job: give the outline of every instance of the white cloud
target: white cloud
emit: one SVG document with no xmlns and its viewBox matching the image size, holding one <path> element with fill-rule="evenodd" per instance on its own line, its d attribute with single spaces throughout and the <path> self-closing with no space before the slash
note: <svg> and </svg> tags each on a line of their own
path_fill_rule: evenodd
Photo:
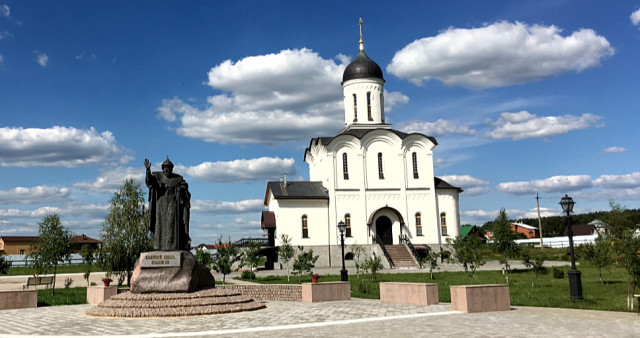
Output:
<svg viewBox="0 0 640 338">
<path fill-rule="evenodd" d="M 74 204 L 62 207 L 45 206 L 33 210 L 19 209 L 0 209 L 0 218 L 35 218 L 40 219 L 51 214 L 55 213 L 64 219 L 74 217 L 95 217 L 104 219 L 109 209 L 109 205 L 105 204 L 100 205 L 96 204 Z"/>
<path fill-rule="evenodd" d="M 334 60 L 321 58 L 318 54 L 308 49 L 284 50 L 279 53 L 246 57 L 235 62 L 227 60 L 212 68 L 208 74 L 208 86 L 226 93 L 209 97 L 205 108 L 201 109 L 186 103 L 178 98 L 163 100 L 162 105 L 158 108 L 159 116 L 169 122 L 180 123 L 176 130 L 179 135 L 224 144 L 234 143 L 271 144 L 305 140 L 311 135 L 334 134 L 343 127 L 343 105 L 340 81 L 347 61 L 345 57 L 339 56 Z M 386 109 L 390 111 L 394 105 L 407 102 L 408 98 L 401 93 L 387 93 Z"/>
<path fill-rule="evenodd" d="M 5 17 L 10 17 L 11 12 L 10 11 L 10 7 L 8 5 L 4 4 L 0 6 L 0 15 L 4 16 Z"/>
<path fill-rule="evenodd" d="M 43 53 L 36 51 L 34 51 L 35 56 L 36 54 L 35 60 L 40 66 L 45 67 L 47 66 L 49 59 L 47 55 Z"/>
<path fill-rule="evenodd" d="M 9 32 L 5 30 L 4 31 L 0 31 L 0 40 L 2 40 L 7 37 L 14 37 L 12 36 L 14 35 Z"/>
<path fill-rule="evenodd" d="M 507 194 L 516 195 L 531 194 L 541 192 L 563 192 L 580 190 L 589 188 L 593 186 L 593 185 L 590 175 L 568 175 L 566 176 L 553 176 L 542 180 L 538 180 L 500 183 L 496 188 L 497 190 Z"/>
<path fill-rule="evenodd" d="M 31 188 L 23 187 L 18 187 L 7 190 L 0 190 L 0 204 L 11 204 L 15 203 L 24 204 L 37 204 L 59 202 L 68 198 L 70 192 L 69 188 L 61 188 L 46 186 L 36 186 Z"/>
<path fill-rule="evenodd" d="M 633 24 L 634 25 L 638 26 L 640 23 L 640 9 L 639 9 L 635 11 L 630 15 L 630 19 Z"/>
<path fill-rule="evenodd" d="M 604 188 L 610 189 L 615 188 L 619 188 L 623 189 L 628 188 L 635 188 L 640 187 L 640 172 L 634 172 L 634 173 L 623 175 L 603 175 L 593 181 L 594 185 Z"/>
<path fill-rule="evenodd" d="M 433 37 L 422 38 L 411 43 L 396 53 L 387 69 L 388 72 L 419 85 L 433 78 L 438 79 L 447 85 L 479 89 L 504 86 L 534 81 L 571 71 L 581 71 L 599 65 L 602 59 L 614 54 L 614 50 L 606 39 L 590 29 L 581 29 L 568 36 L 560 36 L 561 30 L 555 26 L 529 25 L 518 22 L 513 23 L 502 21 L 479 28 L 466 29 L 450 28 Z"/>
<path fill-rule="evenodd" d="M 139 185 L 144 185 L 145 174 L 145 170 L 142 166 L 137 168 L 125 167 L 120 167 L 104 169 L 100 169 L 101 174 L 92 182 L 81 182 L 74 184 L 74 187 L 93 192 L 104 193 L 110 193 L 120 189 L 126 179 L 134 179 Z"/>
<path fill-rule="evenodd" d="M 14 128 L 8 127 L 0 128 L 0 166 L 7 167 L 25 167 L 29 166 L 58 167 L 70 167 L 99 164 L 111 164 L 117 161 L 124 163 L 131 160 L 130 152 L 119 145 L 110 131 L 99 133 L 93 128 L 86 130 L 77 129 L 72 127 L 65 127 L 55 126 L 47 129 L 31 128 Z"/>
<path fill-rule="evenodd" d="M 434 136 L 436 137 L 451 134 L 473 135 L 477 132 L 468 126 L 459 125 L 457 121 L 439 119 L 435 122 L 417 121 L 418 120 L 397 123 L 396 125 L 399 130 L 409 133 L 421 133 L 430 136 Z"/>
<path fill-rule="evenodd" d="M 296 174 L 295 161 L 293 158 L 288 158 L 282 159 L 278 157 L 263 157 L 254 159 L 242 159 L 231 161 L 205 162 L 195 166 L 185 168 L 184 172 L 188 175 L 205 181 L 216 182 L 238 182 L 252 180 L 267 180 L 280 177 L 284 173 L 291 175 Z"/>
<path fill-rule="evenodd" d="M 445 175 L 443 176 L 439 176 L 441 179 L 455 186 L 462 188 L 464 191 L 464 195 L 471 196 L 479 195 L 488 191 L 488 187 L 489 183 L 488 181 L 473 177 L 469 175 Z"/>
<path fill-rule="evenodd" d="M 604 148 L 604 153 L 622 153 L 626 152 L 626 149 L 622 147 L 621 147 L 611 146 L 613 147 L 609 147 L 605 149 Z"/>
<path fill-rule="evenodd" d="M 246 200 L 233 202 L 221 201 L 199 200 L 195 200 L 191 202 L 191 209 L 192 213 L 199 214 L 214 215 L 225 214 L 258 213 L 262 210 L 264 202 L 258 199 L 251 200 Z"/>
<path fill-rule="evenodd" d="M 552 116 L 539 117 L 527 111 L 523 111 L 516 113 L 510 113 L 506 112 L 501 114 L 496 122 L 486 121 L 496 128 L 487 134 L 490 137 L 496 139 L 510 138 L 516 140 L 530 138 L 548 137 L 566 133 L 572 130 L 583 129 L 587 128 L 599 122 L 602 118 L 592 114 L 583 114 L 579 116 L 572 115 Z"/>
</svg>

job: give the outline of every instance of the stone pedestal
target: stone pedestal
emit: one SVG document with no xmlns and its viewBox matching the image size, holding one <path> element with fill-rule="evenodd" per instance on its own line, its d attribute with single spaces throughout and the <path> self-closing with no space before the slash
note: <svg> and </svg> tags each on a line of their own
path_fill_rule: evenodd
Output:
<svg viewBox="0 0 640 338">
<path fill-rule="evenodd" d="M 324 283 L 302 283 L 302 302 L 313 302 L 334 301 L 349 300 L 351 299 L 350 288 L 350 282 L 328 282 Z"/>
<path fill-rule="evenodd" d="M 439 304 L 438 285 L 434 283 L 414 283 L 392 282 L 383 282 L 379 284 L 380 288 L 380 299 L 382 303 L 402 304 L 411 305 L 424 305 Z"/>
<path fill-rule="evenodd" d="M 21 290 L 19 291 L 0 291 L 0 310 L 7 309 L 32 308 L 37 308 L 37 297 L 38 295 L 37 290 Z"/>
<path fill-rule="evenodd" d="M 105 287 L 103 286 L 87 286 L 87 303 L 93 305 L 98 304 L 116 295 L 118 290 L 116 286 Z"/>
<path fill-rule="evenodd" d="M 134 293 L 164 293 L 193 292 L 203 289 L 215 287 L 215 280 L 208 269 L 200 264 L 190 252 L 186 251 L 155 251 L 151 252 L 143 253 L 137 262 L 130 281 L 130 290 Z"/>
<path fill-rule="evenodd" d="M 460 311 L 467 313 L 495 311 L 510 311 L 510 298 L 508 285 L 498 284 L 488 284 L 486 285 L 474 285 L 450 286 L 451 298 L 451 305 L 453 310 Z"/>
</svg>

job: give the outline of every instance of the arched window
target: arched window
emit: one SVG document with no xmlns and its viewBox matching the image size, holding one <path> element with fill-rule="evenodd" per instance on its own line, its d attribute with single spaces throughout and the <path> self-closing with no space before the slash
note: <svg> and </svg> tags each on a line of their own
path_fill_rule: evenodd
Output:
<svg viewBox="0 0 640 338">
<path fill-rule="evenodd" d="M 352 237 L 351 225 L 350 220 L 350 214 L 346 214 L 345 217 L 346 230 L 345 231 L 345 237 Z"/>
<path fill-rule="evenodd" d="M 367 105 L 368 119 L 369 121 L 373 121 L 372 115 L 371 112 L 371 92 L 367 92 Z"/>
<path fill-rule="evenodd" d="M 343 176 L 344 180 L 348 180 L 349 179 L 348 168 L 348 156 L 346 152 L 342 154 L 343 166 Z"/>
<path fill-rule="evenodd" d="M 446 216 L 446 212 L 445 214 L 444 212 L 440 214 L 441 226 L 442 231 L 442 236 L 448 236 L 447 231 Z"/>
<path fill-rule="evenodd" d="M 378 163 L 379 175 L 379 179 L 384 179 L 383 164 L 382 153 L 378 153 Z"/>
<path fill-rule="evenodd" d="M 384 113 L 384 97 L 382 93 L 380 95 L 380 102 L 379 104 L 382 110 L 381 113 L 381 122 L 383 123 L 385 122 Z"/>
<path fill-rule="evenodd" d="M 307 215 L 303 215 L 302 218 L 302 237 L 305 238 L 309 238 L 308 231 L 308 219 Z"/>
<path fill-rule="evenodd" d="M 414 180 L 419 178 L 418 171 L 417 155 L 416 152 L 413 152 L 412 155 L 413 173 Z"/>
<path fill-rule="evenodd" d="M 345 254 L 345 260 L 354 260 L 354 256 L 353 252 L 349 252 Z"/>
<path fill-rule="evenodd" d="M 423 236 L 421 221 L 421 213 L 416 213 L 415 217 L 416 227 L 416 235 L 419 236 Z"/>
<path fill-rule="evenodd" d="M 353 122 L 357 122 L 357 103 L 356 94 L 353 94 L 353 105 L 354 117 Z"/>
</svg>

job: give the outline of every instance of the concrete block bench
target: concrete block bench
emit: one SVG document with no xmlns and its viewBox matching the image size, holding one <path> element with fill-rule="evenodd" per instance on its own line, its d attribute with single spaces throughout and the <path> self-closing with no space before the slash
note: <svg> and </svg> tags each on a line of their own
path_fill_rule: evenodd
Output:
<svg viewBox="0 0 640 338">
<path fill-rule="evenodd" d="M 87 286 L 87 303 L 93 305 L 98 304 L 114 296 L 118 293 L 118 288 L 114 286 L 110 287 L 98 286 Z"/>
<path fill-rule="evenodd" d="M 382 303 L 402 304 L 411 305 L 424 305 L 439 304 L 438 285 L 434 283 L 417 283 L 395 282 L 383 282 L 379 284 L 380 286 L 380 299 Z"/>
<path fill-rule="evenodd" d="M 486 284 L 484 285 L 472 285 L 450 286 L 452 310 L 461 311 L 467 313 L 497 311 L 510 311 L 510 298 L 508 285 L 498 284 Z"/>
<path fill-rule="evenodd" d="M 0 310 L 9 309 L 32 308 L 37 308 L 37 290 L 18 290 L 16 291 L 0 291 Z"/>
<path fill-rule="evenodd" d="M 326 282 L 324 283 L 302 283 L 302 302 L 313 302 L 334 301 L 351 300 L 350 282 Z"/>
</svg>

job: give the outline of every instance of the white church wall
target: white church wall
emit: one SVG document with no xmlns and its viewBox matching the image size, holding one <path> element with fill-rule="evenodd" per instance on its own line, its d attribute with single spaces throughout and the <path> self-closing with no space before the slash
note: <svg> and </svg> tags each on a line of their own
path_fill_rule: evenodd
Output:
<svg viewBox="0 0 640 338">
<path fill-rule="evenodd" d="M 295 246 L 300 245 L 319 245 L 327 243 L 328 235 L 327 200 L 294 200 L 281 199 L 270 202 L 269 210 L 274 212 L 276 219 L 276 245 L 280 245 L 280 238 L 282 234 L 287 234 L 291 239 L 291 244 Z M 303 238 L 302 218 L 305 214 L 307 216 L 308 238 Z"/>
<path fill-rule="evenodd" d="M 400 140 L 397 136 L 381 131 L 372 131 L 363 138 L 363 145 L 365 148 L 365 162 L 366 184 L 366 189 L 382 189 L 399 188 L 403 186 L 405 181 L 403 155 L 400 149 Z M 382 154 L 382 165 L 383 177 L 380 179 L 379 170 L 379 154 Z"/>
<path fill-rule="evenodd" d="M 455 189 L 440 189 L 437 191 L 438 211 L 438 223 L 441 227 L 440 220 L 440 214 L 444 212 L 446 216 L 447 236 L 442 236 L 443 244 L 447 238 L 454 238 L 460 235 L 459 205 L 459 192 Z"/>
<path fill-rule="evenodd" d="M 336 223 L 345 220 L 345 215 L 348 214 L 351 216 L 351 237 L 345 237 L 345 244 L 366 244 L 371 242 L 369 239 L 370 235 L 368 226 L 367 225 L 367 217 L 362 196 L 360 192 L 337 191 L 335 197 L 335 207 Z M 339 239 L 339 234 L 336 228 L 333 235 L 337 242 Z"/>
</svg>

